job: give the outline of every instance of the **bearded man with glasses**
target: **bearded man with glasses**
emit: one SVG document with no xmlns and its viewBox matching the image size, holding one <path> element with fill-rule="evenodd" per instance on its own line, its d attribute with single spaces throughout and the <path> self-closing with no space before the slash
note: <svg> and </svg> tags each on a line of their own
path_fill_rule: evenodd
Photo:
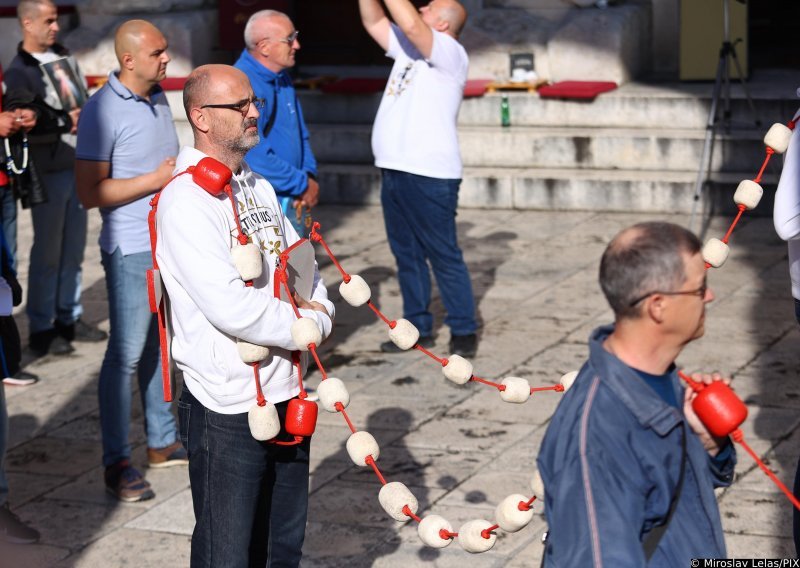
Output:
<svg viewBox="0 0 800 568">
<path fill-rule="evenodd" d="M 291 78 L 288 72 L 295 64 L 296 52 L 300 49 L 299 34 L 289 17 L 279 11 L 263 10 L 253 14 L 247 22 L 244 33 L 245 48 L 235 65 L 248 76 L 256 96 L 264 100 L 264 110 L 258 119 L 258 129 L 261 139 L 258 145 L 248 153 L 246 159 L 254 171 L 264 176 L 273 186 L 285 213 L 301 236 L 307 236 L 308 230 L 301 221 L 299 208 L 312 209 L 319 201 L 319 186 L 316 180 L 317 165 L 309 140 L 309 135 Z"/>
<path fill-rule="evenodd" d="M 600 266 L 600 285 L 615 315 L 615 324 L 596 329 L 590 338 L 590 356 L 555 412 L 542 443 L 537 463 L 544 485 L 548 531 L 543 566 L 643 566 L 660 567 L 689 566 L 692 558 L 726 558 L 725 542 L 714 489 L 731 485 L 736 456 L 729 438 L 714 438 L 691 409 L 696 392 L 679 384 L 675 360 L 686 345 L 704 334 L 705 306 L 715 298 L 707 283 L 699 239 L 687 230 L 669 222 L 640 223 L 620 232 L 605 249 Z M 706 383 L 722 379 L 719 374 L 693 376 Z"/>
</svg>

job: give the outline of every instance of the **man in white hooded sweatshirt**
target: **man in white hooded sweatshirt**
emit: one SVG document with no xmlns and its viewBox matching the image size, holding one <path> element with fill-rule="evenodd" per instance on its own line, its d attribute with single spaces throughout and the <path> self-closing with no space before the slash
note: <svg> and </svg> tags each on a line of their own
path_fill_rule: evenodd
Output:
<svg viewBox="0 0 800 568">
<path fill-rule="evenodd" d="M 280 253 L 300 239 L 283 215 L 271 184 L 242 161 L 246 153 L 259 142 L 257 119 L 262 101 L 256 99 L 246 75 L 233 67 L 209 64 L 196 69 L 187 80 L 182 100 L 194 134 L 195 148 L 183 148 L 176 159 L 176 173 L 183 172 L 207 156 L 219 161 L 233 172 L 230 184 L 239 222 L 234 217 L 232 202 L 225 194 L 214 196 L 197 184 L 192 174 L 178 175 L 161 193 L 157 211 L 157 260 L 171 303 L 173 331 L 172 355 L 185 380 L 179 404 L 180 435 L 189 455 L 189 469 L 196 524 L 192 539 L 191 566 L 299 566 L 307 513 L 310 438 L 297 445 L 282 446 L 254 439 L 248 425 L 248 412 L 257 400 L 253 367 L 242 360 L 237 349 L 237 340 L 269 348 L 269 355 L 257 366 L 263 396 L 276 407 L 283 424 L 287 402 L 301 392 L 290 352 L 298 349 L 289 331 L 296 317 L 290 304 L 274 297 L 274 281 Z M 316 268 L 311 298 L 295 297 L 302 316 L 315 322 L 325 338 L 331 333 L 334 310 Z M 261 252 L 264 271 L 247 286 L 231 257 L 240 229 Z M 289 439 L 282 428 L 278 438 Z"/>
</svg>

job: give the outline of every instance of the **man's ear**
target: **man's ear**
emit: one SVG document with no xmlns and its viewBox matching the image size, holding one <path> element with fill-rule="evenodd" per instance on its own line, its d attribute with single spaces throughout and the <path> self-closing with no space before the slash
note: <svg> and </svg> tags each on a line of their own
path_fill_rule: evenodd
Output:
<svg viewBox="0 0 800 568">
<path fill-rule="evenodd" d="M 665 303 L 666 297 L 663 295 L 657 293 L 650 296 L 644 300 L 645 303 L 643 313 L 653 321 L 660 324 L 664 322 L 666 315 L 665 311 L 666 305 Z"/>
<path fill-rule="evenodd" d="M 196 129 L 206 134 L 210 128 L 208 123 L 207 116 L 203 109 L 195 107 L 190 110 L 189 119 Z"/>
<path fill-rule="evenodd" d="M 450 26 L 449 22 L 445 20 L 441 20 L 434 26 L 436 30 L 440 32 L 445 33 L 449 30 Z"/>
<path fill-rule="evenodd" d="M 130 53 L 124 53 L 121 60 L 121 65 L 130 72 L 133 69 L 134 59 L 133 55 Z"/>
</svg>

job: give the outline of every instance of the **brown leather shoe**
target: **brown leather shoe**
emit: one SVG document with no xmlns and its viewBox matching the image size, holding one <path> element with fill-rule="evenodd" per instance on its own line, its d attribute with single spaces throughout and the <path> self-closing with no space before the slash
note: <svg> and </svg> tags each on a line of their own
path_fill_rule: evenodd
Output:
<svg viewBox="0 0 800 568">
<path fill-rule="evenodd" d="M 188 465 L 189 462 L 187 453 L 180 441 L 176 442 L 164 448 L 158 449 L 149 447 L 147 451 L 149 463 L 149 467 L 154 468 L 162 468 L 183 465 Z"/>
</svg>

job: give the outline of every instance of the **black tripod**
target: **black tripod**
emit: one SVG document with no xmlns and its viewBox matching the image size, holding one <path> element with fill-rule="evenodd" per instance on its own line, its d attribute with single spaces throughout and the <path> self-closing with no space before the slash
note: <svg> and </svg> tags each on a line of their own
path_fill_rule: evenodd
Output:
<svg viewBox="0 0 800 568">
<path fill-rule="evenodd" d="M 710 174 L 714 143 L 718 127 L 721 123 L 726 131 L 730 131 L 731 121 L 730 96 L 730 60 L 733 61 L 748 104 L 755 117 L 755 107 L 747 87 L 735 47 L 740 39 L 732 44 L 730 40 L 730 23 L 729 0 L 723 0 L 723 41 L 720 51 L 711 106 L 706 127 L 706 132 L 702 155 L 696 181 L 695 190 L 689 226 L 690 231 L 693 226 L 698 204 L 700 200 L 704 185 Z M 718 116 L 718 108 L 721 94 L 722 94 L 723 110 L 721 120 Z M 760 126 L 760 121 L 755 120 L 756 127 Z"/>
</svg>

